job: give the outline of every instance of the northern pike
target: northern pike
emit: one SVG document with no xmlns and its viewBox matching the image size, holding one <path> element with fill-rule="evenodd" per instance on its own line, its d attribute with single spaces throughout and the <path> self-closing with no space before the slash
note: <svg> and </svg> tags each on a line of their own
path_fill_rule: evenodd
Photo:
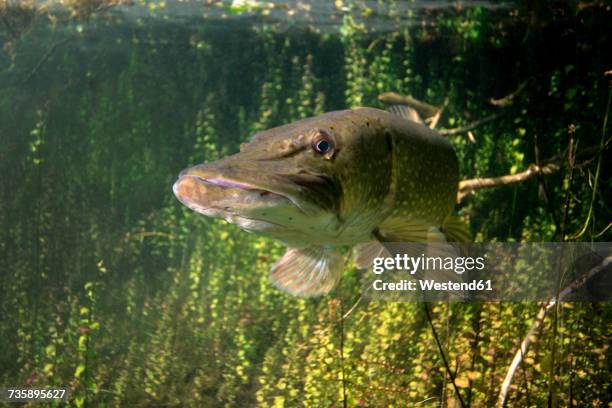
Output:
<svg viewBox="0 0 612 408">
<path fill-rule="evenodd" d="M 458 186 L 458 161 L 451 143 L 436 132 L 422 125 L 395 114 L 372 108 L 358 108 L 327 113 L 256 133 L 248 143 L 243 143 L 239 153 L 209 163 L 197 165 L 182 171 L 173 188 L 174 194 L 187 207 L 206 216 L 222 218 L 246 231 L 265 235 L 279 240 L 289 248 L 271 269 L 270 278 L 275 286 L 295 295 L 314 296 L 326 294 L 338 283 L 345 263 L 338 248 L 354 247 L 358 266 L 366 268 L 380 248 L 383 241 L 420 242 L 445 241 L 441 231 L 453 210 Z"/>
</svg>

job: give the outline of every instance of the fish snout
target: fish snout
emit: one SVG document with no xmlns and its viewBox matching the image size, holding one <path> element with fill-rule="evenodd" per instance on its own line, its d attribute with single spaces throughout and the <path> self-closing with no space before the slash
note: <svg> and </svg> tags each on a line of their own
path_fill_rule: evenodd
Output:
<svg viewBox="0 0 612 408">
<path fill-rule="evenodd" d="M 197 177 L 204 179 L 211 176 L 210 172 L 208 168 L 209 166 L 205 164 L 201 164 L 182 170 L 179 174 L 178 178 L 180 179 L 186 176 L 190 176 Z"/>
<path fill-rule="evenodd" d="M 179 175 L 172 188 L 175 196 L 179 201 L 188 207 L 193 209 L 193 206 L 197 203 L 203 201 L 206 191 L 204 180 L 205 174 L 203 165 L 197 165 L 183 170 L 179 174 Z"/>
<path fill-rule="evenodd" d="M 180 202 L 191 208 L 194 203 L 205 201 L 204 200 L 206 193 L 205 185 L 198 177 L 194 177 L 184 171 L 183 171 L 179 177 L 173 185 L 173 193 Z"/>
</svg>

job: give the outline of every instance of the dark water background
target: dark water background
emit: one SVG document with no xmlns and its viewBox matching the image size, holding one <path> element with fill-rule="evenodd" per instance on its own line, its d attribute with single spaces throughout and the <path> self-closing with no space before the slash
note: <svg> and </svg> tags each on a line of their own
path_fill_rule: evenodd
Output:
<svg viewBox="0 0 612 408">
<path fill-rule="evenodd" d="M 267 284 L 268 269 L 283 250 L 277 243 L 245 233 L 230 225 L 198 216 L 178 204 L 170 189 L 180 169 L 237 151 L 238 145 L 256 131 L 320 113 L 355 106 L 385 107 L 376 97 L 391 90 L 445 108 L 438 129 L 453 129 L 495 114 L 497 119 L 450 137 L 459 154 L 462 180 L 520 172 L 547 159 L 558 160 L 562 169 L 548 176 L 494 189 L 481 190 L 458 205 L 457 212 L 469 221 L 476 241 L 509 241 L 610 240 L 610 165 L 601 144 L 607 146 L 610 131 L 604 128 L 610 82 L 603 73 L 612 68 L 611 10 L 604 2 L 350 2 L 141 2 L 120 6 L 100 1 L 73 1 L 64 5 L 5 1 L 0 6 L 0 384 L 69 387 L 74 406 L 373 406 L 458 403 L 419 303 L 362 302 L 343 320 L 360 295 L 363 273 L 347 267 L 340 287 L 327 297 L 307 301 L 289 297 Z M 541 405 L 550 399 L 564 406 L 604 406 L 610 399 L 610 304 L 572 302 L 549 316 L 508 397 L 515 406 Z M 465 405 L 493 406 L 514 352 L 538 310 L 537 303 L 434 304 L 433 314 Z M 526 84 L 507 108 L 493 107 L 489 100 L 510 94 Z M 570 145 L 586 149 L 572 168 L 564 158 Z"/>
</svg>

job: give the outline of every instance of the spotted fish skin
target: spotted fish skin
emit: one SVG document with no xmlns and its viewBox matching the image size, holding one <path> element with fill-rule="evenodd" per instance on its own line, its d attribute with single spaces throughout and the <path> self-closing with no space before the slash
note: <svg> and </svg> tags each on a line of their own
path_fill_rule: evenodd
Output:
<svg viewBox="0 0 612 408">
<path fill-rule="evenodd" d="M 276 238 L 290 248 L 272 269 L 271 280 L 276 286 L 293 294 L 304 296 L 317 296 L 329 292 L 336 284 L 342 271 L 336 247 L 363 244 L 382 237 L 389 240 L 425 241 L 431 239 L 431 231 L 442 225 L 454 206 L 458 183 L 458 165 L 456 155 L 449 141 L 422 125 L 390 113 L 372 108 L 359 108 L 328 113 L 257 133 L 238 153 L 214 162 L 195 166 L 182 172 L 174 187 L 174 193 L 183 204 L 204 215 L 222 218 L 246 230 Z"/>
<path fill-rule="evenodd" d="M 453 209 L 458 187 L 458 164 L 456 155 L 450 142 L 434 131 L 422 125 L 383 111 L 371 108 L 362 108 L 338 113 L 347 115 L 352 125 L 352 131 L 346 135 L 347 143 L 355 152 L 347 171 L 339 171 L 344 191 L 340 213 L 353 228 L 345 227 L 356 230 L 354 236 L 360 230 L 367 227 L 364 218 L 371 219 L 376 226 L 397 222 L 402 223 L 408 220 L 417 220 L 431 226 L 440 226 Z"/>
</svg>

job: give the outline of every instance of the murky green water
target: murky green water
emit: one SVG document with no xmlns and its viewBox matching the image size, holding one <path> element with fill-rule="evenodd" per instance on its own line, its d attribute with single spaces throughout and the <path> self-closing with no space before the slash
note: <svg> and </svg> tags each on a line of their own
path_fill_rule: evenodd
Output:
<svg viewBox="0 0 612 408">
<path fill-rule="evenodd" d="M 390 90 L 444 108 L 436 128 L 450 130 L 487 121 L 449 136 L 458 153 L 462 179 L 520 173 L 533 164 L 557 159 L 562 169 L 542 178 L 477 192 L 456 206 L 478 241 L 556 241 L 586 229 L 577 240 L 608 240 L 610 167 L 597 148 L 610 137 L 604 123 L 608 98 L 610 59 L 609 7 L 596 2 L 590 5 L 465 2 L 182 2 L 166 0 L 117 6 L 103 1 L 43 2 L 0 2 L 0 386 L 68 387 L 71 406 L 408 406 L 427 400 L 422 406 L 458 403 L 419 303 L 363 302 L 341 319 L 360 297 L 363 273 L 347 265 L 340 287 L 324 298 L 306 300 L 289 297 L 268 285 L 268 270 L 283 250 L 278 243 L 246 233 L 229 224 L 201 217 L 177 203 L 171 186 L 182 168 L 232 153 L 254 132 L 332 110 L 358 106 L 386 107 L 377 96 Z M 565 406 L 572 397 L 576 406 L 601 406 L 610 394 L 609 341 L 610 304 L 564 305 L 553 331 L 551 317 L 508 399 L 517 406 L 544 405 L 551 393 Z M 539 306 L 532 304 L 437 304 L 431 307 L 465 404 L 493 406 L 512 356 Z M 568 145 L 581 147 L 573 169 L 564 164 Z M 504 108 L 489 102 L 514 94 Z M 551 365 L 561 377 L 549 385 Z"/>
</svg>

